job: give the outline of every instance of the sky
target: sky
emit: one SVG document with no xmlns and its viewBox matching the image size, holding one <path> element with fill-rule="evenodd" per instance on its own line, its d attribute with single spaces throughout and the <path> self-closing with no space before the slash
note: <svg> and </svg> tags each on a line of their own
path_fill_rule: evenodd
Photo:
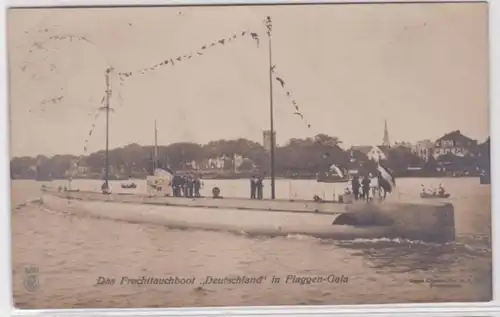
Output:
<svg viewBox="0 0 500 317">
<path fill-rule="evenodd" d="M 26 9 L 11 9 L 7 16 L 11 141 L 11 156 L 70 154 L 81 155 L 103 149 L 105 145 L 105 117 L 102 113 L 94 119 L 105 92 L 105 68 L 112 66 L 111 85 L 110 148 L 132 144 L 151 145 L 154 141 L 154 121 L 157 120 L 159 145 L 177 142 L 207 143 L 212 140 L 246 138 L 262 143 L 262 132 L 269 128 L 269 49 L 264 20 L 267 15 L 272 19 L 272 62 L 276 67 L 273 75 L 283 79 L 285 87 L 273 78 L 273 101 L 277 144 L 285 144 L 289 138 L 306 138 L 322 132 L 337 137 L 346 145 L 381 145 L 386 119 L 391 142 L 400 141 L 415 142 L 426 139 L 435 139 L 455 129 L 481 142 L 489 136 L 488 37 L 487 5 L 482 3 L 428 4 L 382 4 L 194 7 Z M 139 70 L 172 58 L 174 62 L 143 73 Z M 251 32 L 259 35 L 259 43 L 251 37 Z M 176 62 L 176 56 L 193 55 Z M 134 72 L 129 78 L 119 74 Z M 295 114 L 294 101 L 301 115 Z M 226 40 L 236 34 L 234 42 Z M 217 42 L 225 37 L 224 45 Z"/>
</svg>

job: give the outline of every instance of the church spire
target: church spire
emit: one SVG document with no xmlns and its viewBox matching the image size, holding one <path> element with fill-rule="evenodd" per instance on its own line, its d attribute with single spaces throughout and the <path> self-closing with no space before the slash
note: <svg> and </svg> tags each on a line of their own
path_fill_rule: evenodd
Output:
<svg viewBox="0 0 500 317">
<path fill-rule="evenodd" d="M 384 146 L 390 146 L 389 136 L 387 124 L 387 120 L 384 120 L 385 122 L 384 130 L 383 143 Z"/>
</svg>

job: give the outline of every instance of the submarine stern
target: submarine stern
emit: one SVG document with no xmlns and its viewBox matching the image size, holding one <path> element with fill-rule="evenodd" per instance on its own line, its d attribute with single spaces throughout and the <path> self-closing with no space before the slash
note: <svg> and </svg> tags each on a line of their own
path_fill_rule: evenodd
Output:
<svg viewBox="0 0 500 317">
<path fill-rule="evenodd" d="M 454 208 L 451 203 L 424 203 L 376 202 L 363 203 L 357 203 L 346 206 L 346 212 L 340 215 L 333 221 L 332 225 L 343 225 L 366 228 L 375 227 L 385 227 L 387 232 L 387 238 L 397 237 L 402 239 L 415 240 L 430 242 L 443 243 L 455 240 L 455 229 Z"/>
</svg>

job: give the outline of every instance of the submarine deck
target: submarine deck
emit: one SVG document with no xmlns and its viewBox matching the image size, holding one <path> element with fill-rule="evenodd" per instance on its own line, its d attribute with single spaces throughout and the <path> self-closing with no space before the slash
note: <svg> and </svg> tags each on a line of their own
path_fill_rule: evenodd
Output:
<svg viewBox="0 0 500 317">
<path fill-rule="evenodd" d="M 121 203 L 171 206 L 177 207 L 200 208 L 232 209 L 245 210 L 253 210 L 283 212 L 312 213 L 337 214 L 344 213 L 346 204 L 332 201 L 293 200 L 277 199 L 273 200 L 267 199 L 257 200 L 259 199 L 238 198 L 234 197 L 228 198 L 197 197 L 192 198 L 165 196 L 153 196 L 145 194 L 125 193 L 119 193 L 103 194 L 99 192 L 85 191 L 73 191 L 59 192 L 51 190 L 44 190 L 45 193 L 56 197 L 74 200 L 95 201 Z"/>
</svg>

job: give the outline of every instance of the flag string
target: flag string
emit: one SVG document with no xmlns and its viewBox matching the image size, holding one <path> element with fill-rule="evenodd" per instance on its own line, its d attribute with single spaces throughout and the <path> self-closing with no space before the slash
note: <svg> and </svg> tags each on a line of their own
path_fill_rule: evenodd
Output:
<svg viewBox="0 0 500 317">
<path fill-rule="evenodd" d="M 84 144 L 83 151 L 84 155 L 88 153 L 88 147 L 90 139 L 97 125 L 98 117 L 99 119 L 101 112 L 106 111 L 106 107 L 104 104 L 106 96 L 104 95 L 101 100 L 100 104 L 101 106 L 97 108 L 94 114 L 88 114 L 92 116 L 93 116 L 93 121 L 91 127 L 88 132 L 87 137 L 84 142 Z"/>
<path fill-rule="evenodd" d="M 301 107 L 294 97 L 291 91 L 288 89 L 285 81 L 283 75 L 276 71 L 276 65 L 273 65 L 271 69 L 273 79 L 277 81 L 282 89 L 284 95 L 290 102 L 292 106 L 293 115 L 299 117 L 303 122 L 307 128 L 315 132 L 311 132 L 315 136 L 320 133 L 310 122 L 304 114 L 304 113 L 301 109 Z M 328 148 L 332 148 L 339 143 L 338 140 L 336 144 L 329 144 L 327 140 L 323 140 L 314 138 L 316 142 Z M 330 153 L 326 152 L 320 153 L 324 159 L 330 157 Z"/>
<path fill-rule="evenodd" d="M 256 42 L 258 48 L 260 45 L 260 38 L 258 33 L 243 30 L 232 35 L 215 40 L 201 46 L 193 52 L 172 57 L 168 57 L 161 61 L 153 65 L 128 72 L 118 72 L 118 90 L 117 95 L 120 106 L 123 106 L 122 88 L 123 88 L 127 79 L 140 74 L 145 74 L 149 72 L 154 71 L 167 66 L 173 67 L 178 64 L 196 57 L 203 56 L 213 48 L 227 45 L 241 38 L 249 38 Z M 32 44 L 28 52 L 32 53 L 35 49 L 48 51 L 46 44 L 50 41 L 70 41 L 68 42 L 82 41 L 91 44 L 96 47 L 95 43 L 85 36 L 79 36 L 71 34 L 61 35 L 50 36 L 46 41 L 37 41 Z M 95 129 L 101 112 L 106 110 L 106 106 L 103 106 L 106 97 L 102 97 L 101 105 L 97 110 L 93 117 L 93 122 L 84 143 L 82 156 L 76 161 L 76 167 L 82 159 L 88 152 L 89 141 Z M 48 99 L 41 102 L 42 105 L 61 103 L 65 96 L 59 96 L 54 98 Z M 110 96 L 111 96 L 114 84 L 110 82 Z M 55 65 L 51 65 L 51 71 L 55 71 Z M 26 66 L 23 66 L 22 72 L 26 71 Z M 106 59 L 106 64 L 110 65 Z"/>
<path fill-rule="evenodd" d="M 217 40 L 201 46 L 193 53 L 184 54 L 173 58 L 168 58 L 151 66 L 141 68 L 131 72 L 117 72 L 118 78 L 117 96 L 120 105 L 123 106 L 123 99 L 122 90 L 125 84 L 126 80 L 136 75 L 143 74 L 157 70 L 162 67 L 169 66 L 174 66 L 182 62 L 192 59 L 192 58 L 205 55 L 210 49 L 219 46 L 223 46 L 229 43 L 235 42 L 238 38 L 249 37 L 256 42 L 258 48 L 260 44 L 260 39 L 257 33 L 244 30 L 227 37 L 221 38 Z M 101 106 L 94 117 L 94 121 L 88 133 L 88 136 L 84 143 L 84 155 L 88 154 L 88 146 L 89 140 L 96 126 L 96 123 L 100 113 L 105 110 L 105 106 Z M 76 40 L 91 41 L 84 37 L 72 37 Z M 110 98 L 112 93 L 114 84 L 112 81 L 110 84 Z M 72 39 L 71 35 L 70 37 L 60 38 L 55 39 Z M 101 105 L 103 105 L 105 100 L 105 96 L 101 101 Z M 110 75 L 110 82 L 112 77 L 115 77 Z"/>
<path fill-rule="evenodd" d="M 172 57 L 168 57 L 161 61 L 153 65 L 146 67 L 141 68 L 134 71 L 128 72 L 117 72 L 120 79 L 120 86 L 123 86 L 125 81 L 127 79 L 139 74 L 145 74 L 163 67 L 168 66 L 172 67 L 182 62 L 192 59 L 192 58 L 205 55 L 211 49 L 218 46 L 222 46 L 235 41 L 239 38 L 249 37 L 257 42 L 257 47 L 259 47 L 259 35 L 256 33 L 243 30 L 243 31 L 236 33 L 231 36 L 222 38 L 203 45 L 198 48 L 194 53 L 192 52 Z"/>
<path fill-rule="evenodd" d="M 285 81 L 283 78 L 283 76 L 279 74 L 276 70 L 276 65 L 273 65 L 271 69 L 274 80 L 276 80 L 280 85 L 285 96 L 290 102 L 293 107 L 293 114 L 301 119 L 309 130 L 313 127 L 312 126 L 305 116 L 303 112 L 302 113 L 301 108 L 289 89 L 287 89 Z"/>
</svg>

